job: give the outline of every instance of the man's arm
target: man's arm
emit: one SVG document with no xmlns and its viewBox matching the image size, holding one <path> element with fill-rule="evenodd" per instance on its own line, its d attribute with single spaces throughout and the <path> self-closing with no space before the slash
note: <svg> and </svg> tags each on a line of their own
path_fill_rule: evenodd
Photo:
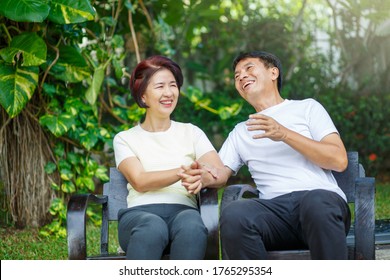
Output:
<svg viewBox="0 0 390 280">
<path fill-rule="evenodd" d="M 320 141 L 316 141 L 308 138 L 298 133 L 288 129 L 280 124 L 272 118 L 261 114 L 250 115 L 250 120 L 247 122 L 248 130 L 252 131 L 261 130 L 265 132 L 253 136 L 254 139 L 268 138 L 274 141 L 282 141 L 290 146 L 308 159 L 322 168 L 341 172 L 346 169 L 348 162 L 347 153 L 343 143 L 340 137 L 337 133 L 332 133 L 326 136 Z"/>
</svg>

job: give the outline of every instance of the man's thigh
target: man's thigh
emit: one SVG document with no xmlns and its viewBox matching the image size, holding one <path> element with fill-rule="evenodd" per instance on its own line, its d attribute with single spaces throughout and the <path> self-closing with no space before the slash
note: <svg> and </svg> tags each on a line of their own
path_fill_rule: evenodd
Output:
<svg viewBox="0 0 390 280">
<path fill-rule="evenodd" d="M 267 250 L 302 248 L 305 247 L 300 237 L 298 227 L 298 209 L 291 200 L 291 194 L 287 194 L 270 200 L 258 199 L 244 199 L 235 201 L 225 208 L 222 214 L 221 220 L 222 230 L 225 227 L 233 227 L 237 230 L 241 230 L 243 235 L 256 235 L 261 238 Z"/>
</svg>

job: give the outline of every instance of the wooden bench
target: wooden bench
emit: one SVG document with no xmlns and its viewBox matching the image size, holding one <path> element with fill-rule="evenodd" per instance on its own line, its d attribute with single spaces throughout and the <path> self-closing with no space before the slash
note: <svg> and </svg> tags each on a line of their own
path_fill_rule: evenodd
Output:
<svg viewBox="0 0 390 280">
<path fill-rule="evenodd" d="M 127 182 L 120 172 L 115 168 L 110 168 L 110 181 L 104 185 L 103 195 L 85 194 L 73 195 L 68 203 L 67 222 L 68 259 L 125 259 L 124 254 L 108 252 L 109 237 L 108 233 L 109 221 L 116 221 L 118 210 L 126 207 L 127 187 Z M 354 214 L 353 228 L 347 236 L 349 259 L 375 259 L 375 211 L 374 207 L 375 187 L 375 182 L 374 178 L 365 177 L 363 166 L 358 161 L 358 153 L 349 151 L 348 156 L 349 161 L 348 168 L 342 173 L 334 172 L 335 177 L 346 195 L 349 203 L 353 204 Z M 218 189 L 203 189 L 198 197 L 198 202 L 202 218 L 208 230 L 208 245 L 205 259 L 218 259 L 220 248 L 218 226 L 219 217 L 218 194 Z M 93 256 L 87 256 L 86 225 L 86 212 L 88 204 L 97 204 L 102 206 L 102 219 L 100 249 L 100 254 Z M 249 185 L 232 185 L 224 188 L 221 204 L 221 209 L 233 200 L 238 199 L 258 196 L 257 190 Z M 310 259 L 309 250 L 292 250 L 290 251 L 269 251 L 269 259 Z"/>
<path fill-rule="evenodd" d="M 375 179 L 370 177 L 365 177 L 365 172 L 363 166 L 359 164 L 357 152 L 348 152 L 348 168 L 343 172 L 333 172 L 334 175 L 339 185 L 346 195 L 349 204 L 354 205 L 350 208 L 354 209 L 351 229 L 347 237 L 348 253 L 349 259 L 358 259 L 375 260 Z M 258 197 L 258 193 L 256 189 L 249 185 L 232 185 L 226 187 L 222 198 L 221 209 L 234 200 L 243 198 Z M 287 250 L 285 251 L 269 251 L 268 254 L 269 259 L 302 259 L 300 260 L 310 259 L 310 254 L 309 250 Z"/>
<path fill-rule="evenodd" d="M 92 260 L 125 259 L 124 253 L 113 253 L 108 251 L 109 247 L 109 221 L 117 221 L 117 216 L 119 209 L 128 207 L 126 201 L 128 192 L 127 187 L 127 182 L 123 175 L 115 168 L 110 168 L 110 181 L 103 186 L 103 195 L 87 194 L 81 194 L 73 195 L 68 202 L 67 215 L 67 227 L 68 259 L 90 259 Z M 205 189 L 198 195 L 198 204 L 203 221 L 208 230 L 208 244 L 205 259 L 218 259 L 219 255 L 218 216 L 217 191 Z M 87 218 L 86 211 L 89 204 L 97 204 L 102 206 L 102 218 L 100 248 L 100 254 L 91 256 L 87 256 L 86 221 Z M 168 255 L 163 255 L 164 260 L 170 257 Z"/>
</svg>

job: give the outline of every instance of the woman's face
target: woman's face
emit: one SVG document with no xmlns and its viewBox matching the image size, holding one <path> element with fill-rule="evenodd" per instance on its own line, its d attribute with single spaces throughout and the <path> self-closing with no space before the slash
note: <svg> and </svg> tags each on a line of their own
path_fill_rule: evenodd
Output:
<svg viewBox="0 0 390 280">
<path fill-rule="evenodd" d="M 165 69 L 161 69 L 152 76 L 147 87 L 145 92 L 142 97 L 143 102 L 150 108 L 146 109 L 148 113 L 152 113 L 158 116 L 163 117 L 169 116 L 173 111 L 176 107 L 179 95 L 179 89 L 175 79 L 171 71 Z"/>
</svg>

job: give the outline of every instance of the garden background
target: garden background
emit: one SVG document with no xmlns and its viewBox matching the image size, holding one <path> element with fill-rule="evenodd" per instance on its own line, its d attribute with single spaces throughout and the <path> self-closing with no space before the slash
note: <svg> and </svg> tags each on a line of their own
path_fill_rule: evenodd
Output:
<svg viewBox="0 0 390 280">
<path fill-rule="evenodd" d="M 331 115 L 348 149 L 358 151 L 367 176 L 376 177 L 377 187 L 376 219 L 390 218 L 390 132 L 389 128 L 390 110 L 390 0 L 283 0 L 279 1 L 257 0 L 137 0 L 1 0 L 0 11 L 0 234 L 0 259 L 66 259 L 66 205 L 71 194 L 86 192 L 101 192 L 102 184 L 108 180 L 108 168 L 114 165 L 112 139 L 115 134 L 136 124 L 144 113 L 131 98 L 128 86 L 129 74 L 138 61 L 152 54 L 163 54 L 180 63 L 185 74 L 185 81 L 178 106 L 174 114 L 174 120 L 194 123 L 203 129 L 218 149 L 235 124 L 246 119 L 253 109 L 244 102 L 235 91 L 231 66 L 232 60 L 240 51 L 261 50 L 273 52 L 281 58 L 283 65 L 284 84 L 281 96 L 290 99 L 313 98 L 321 102 Z M 89 216 L 92 235 L 88 242 L 98 245 L 98 211 L 90 209 Z M 249 182 L 248 172 L 244 169 L 232 180 Z M 116 238 L 115 227 L 112 227 L 112 239 Z"/>
</svg>

